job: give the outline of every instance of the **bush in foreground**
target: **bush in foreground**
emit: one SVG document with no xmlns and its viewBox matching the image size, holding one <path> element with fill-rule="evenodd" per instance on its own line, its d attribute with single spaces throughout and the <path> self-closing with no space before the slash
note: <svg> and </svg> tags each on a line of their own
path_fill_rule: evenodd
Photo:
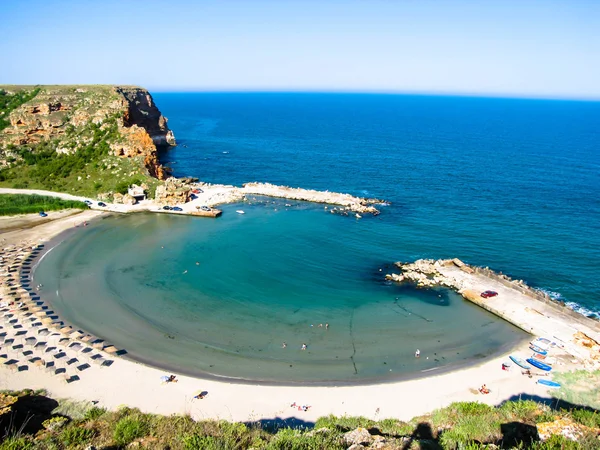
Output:
<svg viewBox="0 0 600 450">
<path fill-rule="evenodd" d="M 347 433 L 366 436 L 365 448 L 402 449 L 478 449 L 514 448 L 540 450 L 561 449 L 600 449 L 598 437 L 599 416 L 597 411 L 578 409 L 552 411 L 548 406 L 531 401 L 506 402 L 497 408 L 475 402 L 459 402 L 407 422 L 389 418 L 377 421 L 363 417 L 337 417 L 332 415 L 320 418 L 312 428 L 295 428 L 283 426 L 276 429 L 262 427 L 260 423 L 235 423 L 215 420 L 197 421 L 183 415 L 163 416 L 143 413 L 136 409 L 124 407 L 116 411 L 108 411 L 83 403 L 76 405 L 68 401 L 64 401 L 37 422 L 43 423 L 70 409 L 76 417 L 60 428 L 40 428 L 27 433 L 17 432 L 19 424 L 11 423 L 6 414 L 0 417 L 0 436 L 7 436 L 0 444 L 0 450 L 49 449 L 53 450 L 94 448 L 142 448 L 184 450 L 202 449 L 211 450 L 264 449 L 269 450 L 342 450 L 351 446 Z M 590 428 L 575 442 L 561 436 L 553 436 L 543 443 L 538 439 L 536 423 L 552 421 L 556 418 L 570 419 Z M 34 392 L 28 391 L 17 395 L 36 396 Z"/>
</svg>

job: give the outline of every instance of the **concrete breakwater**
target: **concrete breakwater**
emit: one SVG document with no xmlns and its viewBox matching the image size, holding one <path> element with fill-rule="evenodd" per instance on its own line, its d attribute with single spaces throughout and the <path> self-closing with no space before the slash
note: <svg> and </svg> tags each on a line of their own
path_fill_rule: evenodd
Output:
<svg viewBox="0 0 600 450">
<path fill-rule="evenodd" d="M 377 215 L 379 214 L 379 210 L 371 205 L 383 203 L 382 200 L 357 197 L 347 194 L 324 191 L 320 191 L 289 187 L 285 186 L 279 186 L 267 183 L 255 183 L 244 183 L 242 190 L 245 194 L 259 195 L 305 201 L 335 205 L 341 206 L 349 211 Z"/>
<path fill-rule="evenodd" d="M 203 183 L 197 183 L 190 186 L 194 191 L 194 198 L 189 202 L 181 206 L 184 211 L 193 210 L 202 205 L 212 207 L 228 203 L 244 202 L 248 195 L 255 195 L 326 204 L 339 206 L 340 208 L 333 211 L 343 214 L 349 212 L 377 215 L 381 212 L 373 205 L 384 203 L 382 200 L 357 197 L 347 194 L 324 191 L 320 191 L 274 185 L 267 183 L 245 183 L 242 188 L 229 185 L 223 185 Z"/>
<path fill-rule="evenodd" d="M 432 288 L 438 286 L 444 286 L 457 291 L 467 300 L 487 310 L 529 333 L 535 336 L 546 337 L 553 340 L 569 354 L 577 358 L 585 367 L 600 368 L 600 322 L 577 313 L 566 306 L 551 299 L 548 295 L 530 287 L 523 280 L 512 280 L 507 276 L 489 269 L 471 266 L 458 259 L 446 259 L 434 260 L 422 259 L 411 263 L 395 263 L 402 272 L 385 275 L 387 279 L 397 282 L 410 282 L 424 288 Z M 488 289 L 497 292 L 497 296 L 485 298 L 480 294 Z"/>
</svg>

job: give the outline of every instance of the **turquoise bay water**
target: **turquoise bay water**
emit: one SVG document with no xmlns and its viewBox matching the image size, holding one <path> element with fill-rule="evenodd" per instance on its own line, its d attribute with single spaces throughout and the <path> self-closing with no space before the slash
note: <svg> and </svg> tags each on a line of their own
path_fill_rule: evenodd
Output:
<svg viewBox="0 0 600 450">
<path fill-rule="evenodd" d="M 382 279 L 392 261 L 458 257 L 472 264 L 486 265 L 553 293 L 591 313 L 600 310 L 596 293 L 600 285 L 596 274 L 600 257 L 600 170 L 599 133 L 600 103 L 412 96 L 314 94 L 155 94 L 155 100 L 174 131 L 180 145 L 163 156 L 177 176 L 194 176 L 209 182 L 240 184 L 249 181 L 262 181 L 383 198 L 391 202 L 378 217 L 360 219 L 332 216 L 316 205 L 276 202 L 225 206 L 223 217 L 215 220 L 148 215 L 109 218 L 78 232 L 46 256 L 34 276 L 55 309 L 70 322 L 126 348 L 134 357 L 175 370 L 283 382 L 361 381 L 391 379 L 481 358 L 525 337 L 521 332 L 445 290 L 427 291 L 387 284 Z M 318 323 L 330 323 L 330 329 L 318 328 Z M 413 358 L 417 347 L 424 357 Z"/>
<path fill-rule="evenodd" d="M 223 218 L 214 220 L 146 214 L 108 218 L 79 231 L 45 256 L 35 274 L 36 283 L 42 283 L 42 293 L 61 317 L 126 349 L 133 357 L 165 368 L 194 374 L 205 373 L 236 378 L 281 382 L 363 382 L 396 378 L 425 370 L 438 369 L 483 358 L 524 338 L 523 333 L 447 290 L 417 290 L 384 282 L 381 260 L 376 254 L 365 253 L 363 237 L 371 225 L 368 221 L 330 215 L 320 207 L 296 203 L 286 208 L 282 202 L 264 204 L 244 205 L 245 216 L 234 213 L 235 206 L 226 206 Z M 424 356 L 416 360 L 413 352 L 419 348 Z"/>
</svg>

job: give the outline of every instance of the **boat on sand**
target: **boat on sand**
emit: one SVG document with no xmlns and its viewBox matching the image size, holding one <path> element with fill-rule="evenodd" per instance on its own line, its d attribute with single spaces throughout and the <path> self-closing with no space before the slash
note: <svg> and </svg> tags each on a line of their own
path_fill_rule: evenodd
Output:
<svg viewBox="0 0 600 450">
<path fill-rule="evenodd" d="M 543 385 L 547 387 L 555 388 L 559 388 L 561 387 L 560 383 L 555 382 L 551 380 L 542 379 L 538 379 L 537 382 L 537 384 Z"/>
<path fill-rule="evenodd" d="M 541 370 L 546 371 L 548 372 L 552 370 L 552 366 L 545 364 L 542 362 L 532 358 L 530 358 L 525 361 L 533 366 Z"/>
<path fill-rule="evenodd" d="M 532 369 L 531 368 L 531 366 L 527 364 L 524 360 L 518 357 L 511 355 L 509 358 L 516 364 L 522 368 L 526 370 Z"/>
<path fill-rule="evenodd" d="M 545 350 L 533 344 L 531 344 L 529 348 L 534 351 L 534 352 L 545 356 L 548 354 L 547 350 Z"/>
</svg>

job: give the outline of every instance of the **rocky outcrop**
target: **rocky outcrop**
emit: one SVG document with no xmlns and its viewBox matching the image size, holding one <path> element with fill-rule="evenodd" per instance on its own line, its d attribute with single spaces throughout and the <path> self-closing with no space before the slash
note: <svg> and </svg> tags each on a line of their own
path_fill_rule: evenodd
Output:
<svg viewBox="0 0 600 450">
<path fill-rule="evenodd" d="M 357 197 L 347 194 L 324 191 L 309 190 L 300 188 L 294 188 L 286 186 L 280 186 L 267 183 L 254 183 L 245 183 L 242 190 L 247 195 L 261 195 L 319 203 L 338 205 L 342 207 L 338 212 L 342 214 L 349 212 L 378 215 L 380 211 L 371 205 L 376 204 L 384 203 L 382 200 Z M 333 210 L 334 214 L 337 211 Z"/>
<path fill-rule="evenodd" d="M 94 130 L 89 128 L 90 124 L 99 125 L 101 129 L 106 129 L 116 122 L 117 130 L 106 139 L 112 153 L 116 156 L 139 159 L 147 171 L 147 175 L 160 179 L 165 179 L 168 175 L 159 161 L 158 150 L 175 145 L 175 139 L 167 124 L 167 119 L 160 113 L 148 91 L 139 87 L 117 86 L 42 86 L 36 96 L 10 113 L 9 117 L 10 125 L 0 132 L 0 164 L 5 166 L 14 161 L 18 163 L 19 156 L 7 149 L 11 145 L 30 148 L 33 152 L 36 146 L 44 141 L 51 141 L 57 153 L 74 153 L 92 142 Z M 27 89 L 28 87 L 4 87 L 8 93 L 12 89 Z"/>
<path fill-rule="evenodd" d="M 125 127 L 137 126 L 145 130 L 157 147 L 176 145 L 175 138 L 172 132 L 167 125 L 167 120 L 161 113 L 156 106 L 151 95 L 147 90 L 137 87 L 115 87 L 116 91 L 124 97 L 127 106 L 123 119 L 123 123 Z"/>
<path fill-rule="evenodd" d="M 178 179 L 170 176 L 164 183 L 156 188 L 155 195 L 155 202 L 161 205 L 168 205 L 172 206 L 185 203 L 189 201 L 192 193 L 192 188 L 188 179 Z"/>
<path fill-rule="evenodd" d="M 368 445 L 372 442 L 372 437 L 367 429 L 360 427 L 356 429 L 348 432 L 344 434 L 343 439 L 346 444 L 352 446 L 361 446 L 360 449 L 364 445 Z"/>
</svg>

